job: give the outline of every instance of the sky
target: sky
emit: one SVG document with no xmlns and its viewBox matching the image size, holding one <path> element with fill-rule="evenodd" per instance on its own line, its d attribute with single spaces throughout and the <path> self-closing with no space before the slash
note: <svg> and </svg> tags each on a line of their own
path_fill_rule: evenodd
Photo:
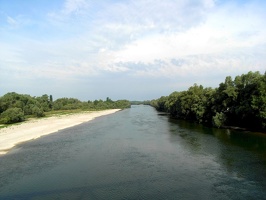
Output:
<svg viewBox="0 0 266 200">
<path fill-rule="evenodd" d="M 266 0 L 125 0 L 55 0 L 51 1 L 43 0 L 0 0 L 0 97 L 10 91 L 39 97 L 44 94 L 53 95 L 54 99 L 65 97 L 73 97 L 84 101 L 110 98 L 114 100 L 122 99 L 135 100 L 149 100 L 168 95 L 173 92 L 186 90 L 195 83 L 207 87 L 218 87 L 220 83 L 224 81 L 226 76 L 233 77 L 253 71 L 258 71 L 264 74 L 266 67 Z"/>
</svg>

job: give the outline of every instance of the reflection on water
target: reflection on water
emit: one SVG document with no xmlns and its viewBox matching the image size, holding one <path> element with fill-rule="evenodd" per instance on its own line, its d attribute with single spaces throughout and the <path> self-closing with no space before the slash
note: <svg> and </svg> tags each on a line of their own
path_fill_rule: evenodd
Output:
<svg viewBox="0 0 266 200">
<path fill-rule="evenodd" d="M 266 134 L 262 133 L 257 133 L 245 131 L 239 131 L 227 129 L 208 128 L 198 124 L 190 123 L 181 120 L 169 119 L 170 125 L 168 126 L 175 126 L 176 124 L 179 133 L 185 133 L 180 135 L 187 136 L 190 132 L 196 133 L 205 134 L 205 138 L 207 133 L 208 134 L 212 136 L 214 136 L 220 140 L 218 141 L 224 143 L 222 144 L 234 145 L 240 147 L 244 148 L 242 149 L 253 151 L 259 153 L 265 154 L 266 148 Z M 170 127 L 169 130 L 174 134 L 175 134 L 175 130 L 174 132 Z M 193 136 L 198 138 L 201 136 L 199 135 L 194 135 L 193 133 Z M 186 131 L 189 130 L 191 131 Z"/>
<path fill-rule="evenodd" d="M 36 140 L 22 144 L 5 156 L 0 157 L 0 199 L 264 199 L 266 194 L 266 146 L 266 139 L 264 135 L 228 130 L 209 128 L 199 125 L 182 121 L 171 119 L 166 115 L 157 112 L 149 106 L 133 106 L 132 108 L 82 124 Z"/>
<path fill-rule="evenodd" d="M 222 175 L 214 177 L 218 180 L 221 178 L 221 183 L 214 185 L 216 190 L 222 190 L 227 193 L 230 190 L 234 190 L 233 184 L 241 184 L 241 182 L 245 182 L 244 186 L 242 190 L 247 192 L 248 191 L 257 196 L 256 188 L 265 188 L 265 183 L 264 179 L 266 176 L 266 137 L 264 134 L 224 129 L 208 128 L 204 126 L 173 119 L 169 119 L 169 129 L 172 134 L 171 141 L 177 141 L 176 137 L 181 137 L 182 139 L 183 149 L 186 149 L 194 155 L 198 154 L 201 155 L 212 156 L 216 163 L 218 163 L 222 174 L 225 173 L 231 180 L 224 179 Z"/>
</svg>

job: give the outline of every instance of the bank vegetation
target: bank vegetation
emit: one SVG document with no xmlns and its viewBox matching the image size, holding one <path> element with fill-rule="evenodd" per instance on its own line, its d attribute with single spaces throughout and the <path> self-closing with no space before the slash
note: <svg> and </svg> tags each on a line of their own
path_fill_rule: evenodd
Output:
<svg viewBox="0 0 266 200">
<path fill-rule="evenodd" d="M 52 95 L 45 94 L 39 97 L 33 97 L 29 95 L 25 94 L 19 94 L 14 92 L 10 92 L 1 97 L 0 98 L 0 124 L 10 124 L 23 121 L 27 118 L 34 117 L 43 117 L 48 114 L 50 115 L 54 113 L 65 113 L 83 111 L 91 111 L 111 109 L 124 109 L 130 107 L 130 102 L 127 100 L 120 100 L 114 101 L 107 97 L 105 101 L 100 99 L 101 100 L 88 101 L 84 102 L 79 100 L 75 98 L 60 98 L 53 101 Z"/>
<path fill-rule="evenodd" d="M 168 96 L 163 96 L 158 99 L 153 100 L 149 103 L 159 111 L 168 112 L 173 117 L 204 124 L 208 126 L 238 128 L 266 132 L 266 71 L 263 75 L 258 72 L 249 72 L 249 73 L 238 76 L 236 76 L 233 80 L 231 76 L 226 77 L 224 82 L 220 83 L 218 88 L 211 88 L 209 87 L 205 88 L 201 85 L 193 84 L 188 90 L 179 92 L 175 91 Z"/>
</svg>

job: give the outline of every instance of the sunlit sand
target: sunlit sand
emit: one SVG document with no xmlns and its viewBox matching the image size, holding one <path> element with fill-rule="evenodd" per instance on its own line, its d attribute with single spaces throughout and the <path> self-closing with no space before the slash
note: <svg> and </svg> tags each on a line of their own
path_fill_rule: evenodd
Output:
<svg viewBox="0 0 266 200">
<path fill-rule="evenodd" d="M 0 129 L 0 154 L 5 154 L 13 147 L 17 144 L 23 142 L 38 138 L 42 136 L 57 132 L 59 130 L 74 126 L 94 119 L 94 118 L 114 113 L 120 110 L 118 109 L 110 109 L 112 110 L 96 111 L 90 112 L 86 112 L 75 114 L 63 115 L 37 119 L 30 120 L 17 125 L 8 126 L 8 127 Z"/>
</svg>

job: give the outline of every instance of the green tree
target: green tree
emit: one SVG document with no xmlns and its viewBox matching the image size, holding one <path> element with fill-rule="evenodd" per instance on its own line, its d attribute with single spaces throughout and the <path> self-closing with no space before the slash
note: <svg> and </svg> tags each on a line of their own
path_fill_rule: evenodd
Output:
<svg viewBox="0 0 266 200">
<path fill-rule="evenodd" d="M 185 119 L 193 121 L 196 121 L 200 123 L 203 121 L 203 117 L 205 112 L 205 106 L 206 98 L 204 95 L 204 89 L 202 85 L 200 85 L 194 84 L 193 86 L 188 89 L 188 91 L 182 92 L 180 96 L 180 101 L 179 106 L 181 107 L 177 110 L 180 110 L 181 112 L 180 116 Z"/>
<path fill-rule="evenodd" d="M 214 117 L 213 118 L 213 124 L 214 126 L 219 128 L 224 125 L 225 121 L 226 121 L 226 117 L 224 113 L 216 113 Z"/>
<path fill-rule="evenodd" d="M 106 102 L 112 103 L 113 102 L 108 96 L 106 99 Z"/>
<path fill-rule="evenodd" d="M 212 109 L 214 117 L 217 113 L 224 113 L 222 114 L 226 117 L 223 118 L 228 120 L 227 121 L 223 121 L 224 124 L 228 123 L 231 124 L 235 124 L 236 122 L 235 110 L 237 104 L 238 92 L 235 86 L 234 82 L 230 76 L 226 76 L 224 83 L 220 83 L 219 87 L 215 90 L 213 98 L 214 98 L 214 103 Z"/>
<path fill-rule="evenodd" d="M 161 111 L 167 111 L 174 117 L 211 125 L 218 127 L 225 126 L 239 126 L 241 127 L 259 130 L 266 130 L 266 71 L 263 76 L 258 72 L 249 72 L 240 76 L 235 77 L 234 82 L 230 76 L 226 77 L 224 82 L 219 84 L 219 87 L 215 89 L 209 88 L 203 88 L 203 86 L 195 84 L 186 91 L 178 92 L 174 92 L 167 97 L 163 97 L 150 101 L 150 105 Z"/>
<path fill-rule="evenodd" d="M 40 106 L 45 112 L 50 111 L 50 107 L 51 107 L 50 105 L 49 96 L 46 94 L 42 95 L 41 97 L 37 97 L 36 99 L 40 104 Z"/>
<path fill-rule="evenodd" d="M 53 107 L 53 98 L 51 94 L 49 97 L 49 108 L 52 109 Z"/>
<path fill-rule="evenodd" d="M 265 96 L 266 86 L 265 77 L 258 72 L 249 72 L 249 73 L 238 76 L 235 79 L 235 84 L 238 92 L 238 96 L 236 110 L 236 115 L 239 120 L 239 125 L 251 128 L 261 127 L 265 128 L 264 124 L 265 122 L 265 105 L 266 101 L 265 100 Z"/>
<path fill-rule="evenodd" d="M 167 110 L 165 103 L 166 103 L 168 97 L 164 96 L 161 96 L 157 101 L 155 107 L 156 105 L 156 109 L 159 111 L 166 112 Z"/>
<path fill-rule="evenodd" d="M 174 92 L 170 94 L 167 99 L 164 106 L 166 107 L 167 112 L 169 112 L 172 117 L 176 117 L 178 118 L 181 113 L 180 110 L 180 99 L 181 93 L 179 92 Z"/>
<path fill-rule="evenodd" d="M 35 105 L 35 106 L 32 107 L 32 114 L 36 116 L 37 117 L 44 117 L 45 115 L 43 110 L 41 109 L 43 108 L 40 108 Z"/>
</svg>

